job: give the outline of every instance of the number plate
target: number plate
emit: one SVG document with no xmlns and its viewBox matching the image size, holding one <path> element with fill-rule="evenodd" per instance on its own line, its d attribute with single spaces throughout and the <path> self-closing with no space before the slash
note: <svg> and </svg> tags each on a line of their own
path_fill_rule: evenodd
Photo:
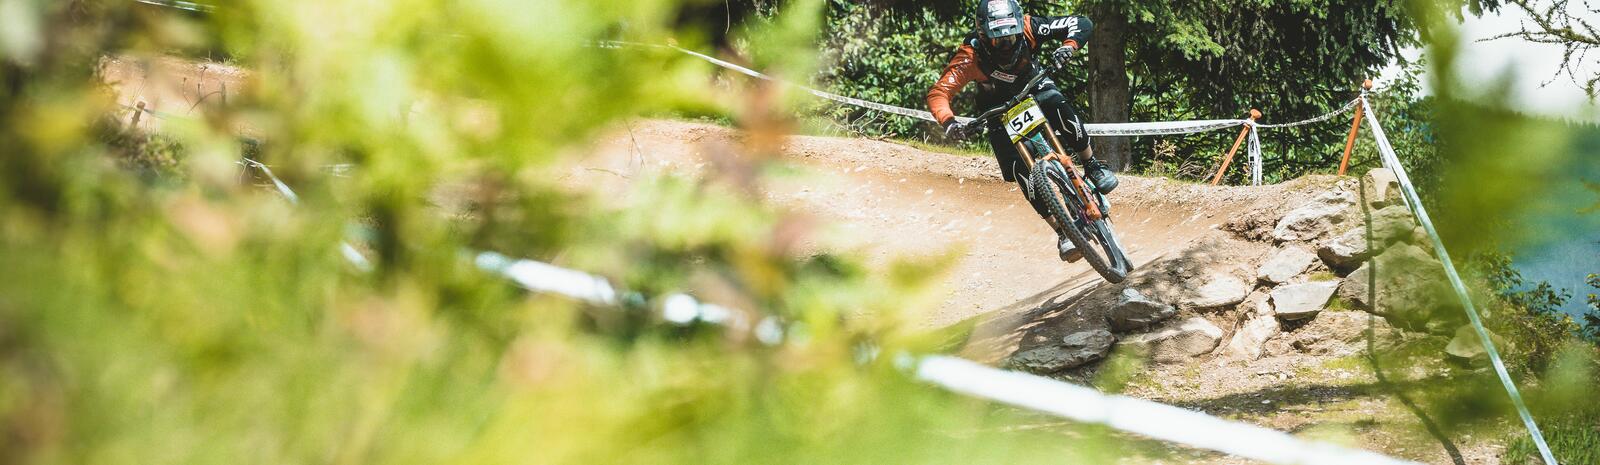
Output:
<svg viewBox="0 0 1600 465">
<path fill-rule="evenodd" d="M 1011 108 L 1006 114 L 1006 131 L 1014 144 L 1040 124 L 1045 121 L 1045 117 L 1033 98 L 1028 98 Z"/>
</svg>

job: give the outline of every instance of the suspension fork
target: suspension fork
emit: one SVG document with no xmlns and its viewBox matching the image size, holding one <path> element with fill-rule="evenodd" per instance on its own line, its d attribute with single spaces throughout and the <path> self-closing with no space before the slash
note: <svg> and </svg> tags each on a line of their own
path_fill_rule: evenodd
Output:
<svg viewBox="0 0 1600 465">
<path fill-rule="evenodd" d="M 1076 193 L 1086 210 L 1086 215 L 1090 221 L 1097 221 L 1103 218 L 1103 214 L 1099 209 L 1097 203 L 1087 197 L 1088 191 L 1087 186 L 1077 172 L 1072 155 L 1068 155 L 1059 141 L 1053 130 L 1046 128 L 1046 133 L 1057 154 L 1066 159 L 1062 162 L 1066 169 L 1069 178 L 1076 188 Z"/>
</svg>

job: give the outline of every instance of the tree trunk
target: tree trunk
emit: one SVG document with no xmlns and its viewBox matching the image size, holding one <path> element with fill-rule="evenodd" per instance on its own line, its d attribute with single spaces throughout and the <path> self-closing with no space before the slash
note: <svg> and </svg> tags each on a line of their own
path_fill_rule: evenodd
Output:
<svg viewBox="0 0 1600 465">
<path fill-rule="evenodd" d="M 1128 26 L 1125 14 L 1119 2 L 1105 1 L 1092 4 L 1088 9 L 1088 15 L 1094 23 L 1094 31 L 1087 47 L 1089 72 L 1090 121 L 1104 123 L 1124 123 L 1129 121 L 1131 109 L 1130 84 L 1127 76 L 1126 53 L 1126 35 Z M 1121 171 L 1126 170 L 1134 160 L 1131 148 L 1131 140 L 1127 137 L 1096 137 L 1093 141 L 1095 155 L 1109 164 L 1114 170 Z"/>
</svg>

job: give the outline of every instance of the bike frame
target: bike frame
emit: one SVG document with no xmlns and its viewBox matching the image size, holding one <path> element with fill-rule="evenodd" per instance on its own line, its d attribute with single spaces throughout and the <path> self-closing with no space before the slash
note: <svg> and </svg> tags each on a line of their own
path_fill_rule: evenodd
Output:
<svg viewBox="0 0 1600 465">
<path fill-rule="evenodd" d="M 1035 156 L 1022 141 L 1039 131 L 1044 131 L 1050 144 L 1058 155 L 1065 155 L 1065 160 L 1057 157 L 1058 162 L 1062 163 L 1073 186 L 1074 193 L 1085 208 L 1085 213 L 1088 221 L 1097 221 L 1104 217 L 1104 213 L 1098 208 L 1098 203 L 1087 196 L 1090 191 L 1080 175 L 1072 159 L 1058 139 L 1054 131 L 1049 124 L 1042 124 L 1031 132 L 1023 135 L 1015 144 L 1030 172 L 1036 167 Z M 998 106 L 982 113 L 975 121 L 985 121 L 1014 108 L 1028 99 L 1039 84 L 1054 67 L 1047 64 L 1023 89 L 1020 93 L 1003 105 Z"/>
<path fill-rule="evenodd" d="M 1085 213 L 1089 221 L 1096 221 L 1103 218 L 1103 214 L 1098 207 L 1097 203 L 1086 195 L 1090 191 L 1078 172 L 1070 154 L 1065 156 L 1066 152 L 1052 129 L 1046 124 L 1034 131 L 1044 131 L 1057 154 L 1064 155 L 1057 157 L 1057 161 L 1062 164 L 1066 173 L 1074 187 L 1074 193 L 1085 208 Z M 1037 165 L 1033 160 L 1035 154 L 1031 154 L 1024 144 L 1019 141 L 1016 146 L 1020 154 L 1024 154 L 1023 158 L 1031 171 Z"/>
<path fill-rule="evenodd" d="M 1047 204 L 1050 216 L 1057 219 L 1058 232 L 1084 251 L 1083 255 L 1093 269 L 1109 282 L 1121 283 L 1133 267 L 1112 231 L 1105 197 L 1091 189 L 1051 125 L 1046 123 L 1048 117 L 1030 96 L 1053 68 L 1046 63 L 1045 69 L 1032 78 L 1017 95 L 1005 103 L 982 113 L 976 120 L 982 123 L 991 123 L 990 119 L 1002 114 L 1004 118 L 999 120 L 1031 174 L 1026 180 L 1018 179 L 1030 201 Z M 1029 149 L 1045 145 L 1056 153 L 1047 159 Z M 1047 135 L 1041 136 L 1038 131 L 1044 131 Z M 1052 197 L 1043 200 L 1037 196 Z"/>
</svg>

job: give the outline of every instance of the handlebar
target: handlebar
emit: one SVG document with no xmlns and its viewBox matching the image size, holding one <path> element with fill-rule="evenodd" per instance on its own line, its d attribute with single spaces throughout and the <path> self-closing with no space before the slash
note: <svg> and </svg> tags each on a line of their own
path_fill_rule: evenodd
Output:
<svg viewBox="0 0 1600 465">
<path fill-rule="evenodd" d="M 1032 78 L 1022 89 L 1017 95 L 1001 105 L 990 109 L 982 113 L 978 116 L 974 118 L 974 122 L 986 120 L 1000 114 L 1020 102 L 1031 94 L 1034 88 L 1048 75 L 1058 70 L 1058 68 L 1054 63 L 1047 60 L 1043 66 L 1043 69 Z"/>
</svg>

